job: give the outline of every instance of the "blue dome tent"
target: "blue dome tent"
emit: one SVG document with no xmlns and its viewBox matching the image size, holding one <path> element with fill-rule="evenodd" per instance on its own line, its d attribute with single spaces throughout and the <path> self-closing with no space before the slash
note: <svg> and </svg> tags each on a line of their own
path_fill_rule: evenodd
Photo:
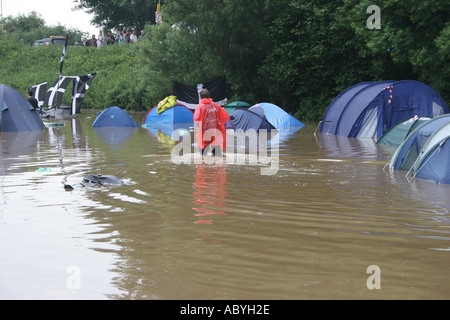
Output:
<svg viewBox="0 0 450 320">
<path fill-rule="evenodd" d="M 171 136 L 174 131 L 179 130 L 185 130 L 189 131 L 194 125 L 193 117 L 194 113 L 189 109 L 185 106 L 177 102 L 174 106 L 170 107 L 159 113 L 158 112 L 158 105 L 151 109 L 147 114 L 144 120 L 142 127 L 147 129 L 151 133 L 157 135 L 157 132 L 161 132 L 167 136 Z"/>
<path fill-rule="evenodd" d="M 97 118 L 94 122 L 93 125 L 94 128 L 105 127 L 132 127 L 136 128 L 140 126 L 132 119 L 130 115 L 120 108 L 116 106 L 113 106 L 103 111 Z"/>
<path fill-rule="evenodd" d="M 44 130 L 44 125 L 37 112 L 31 105 L 25 97 L 16 90 L 4 84 L 0 84 L 0 131 L 5 132 L 20 132 L 27 131 Z"/>
<path fill-rule="evenodd" d="M 184 123 L 193 125 L 193 119 L 194 113 L 182 104 L 177 104 L 172 107 L 167 109 L 161 113 L 158 114 L 158 106 L 156 106 L 149 111 L 146 116 L 144 122 L 145 124 L 150 125 L 156 123 L 163 124 L 167 124 Z"/>
<path fill-rule="evenodd" d="M 270 103 L 259 103 L 249 109 L 250 110 L 256 108 L 260 108 L 264 110 L 264 115 L 268 122 L 274 126 L 277 130 L 281 131 L 284 129 L 293 128 L 300 129 L 306 126 L 301 122 L 286 112 L 278 106 Z"/>
<path fill-rule="evenodd" d="M 391 128 L 401 121 L 415 116 L 424 117 L 435 117 L 449 112 L 448 107 L 438 93 L 428 86 L 418 81 L 412 80 L 397 81 L 364 82 L 350 87 L 334 99 L 323 116 L 320 126 L 320 132 L 351 137 L 367 137 L 379 139 Z"/>
</svg>

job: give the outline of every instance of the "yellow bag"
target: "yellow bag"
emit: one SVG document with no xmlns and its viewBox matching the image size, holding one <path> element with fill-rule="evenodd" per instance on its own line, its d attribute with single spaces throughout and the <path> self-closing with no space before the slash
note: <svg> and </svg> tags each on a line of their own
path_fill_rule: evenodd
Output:
<svg viewBox="0 0 450 320">
<path fill-rule="evenodd" d="M 177 104 L 176 97 L 177 96 L 168 96 L 160 102 L 159 101 L 157 112 L 157 114 L 160 114 L 166 110 L 173 107 Z"/>
</svg>

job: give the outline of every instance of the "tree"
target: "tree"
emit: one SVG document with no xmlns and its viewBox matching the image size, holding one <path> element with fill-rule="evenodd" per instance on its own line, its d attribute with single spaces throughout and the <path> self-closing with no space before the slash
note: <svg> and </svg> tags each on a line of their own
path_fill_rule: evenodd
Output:
<svg viewBox="0 0 450 320">
<path fill-rule="evenodd" d="M 352 4 L 348 1 L 292 0 L 289 5 L 283 10 L 270 28 L 269 33 L 273 43 L 269 52 L 262 71 L 275 85 L 269 88 L 272 99 L 292 113 L 297 113 L 298 117 L 304 120 L 318 119 L 335 95 L 350 85 L 369 78 L 368 64 L 360 54 L 363 49 L 360 41 L 355 35 L 348 20 L 348 11 Z"/>
<path fill-rule="evenodd" d="M 374 32 L 369 32 L 361 25 L 353 25 L 355 32 L 366 37 L 361 38 L 364 42 L 366 49 L 372 60 L 378 67 L 385 79 L 396 79 L 400 80 L 410 78 L 422 81 L 435 89 L 446 100 L 450 99 L 450 89 L 447 84 L 450 80 L 450 61 L 449 57 L 450 27 L 448 20 L 450 13 L 450 2 L 443 0 L 413 0 L 405 2 L 381 0 L 376 2 L 381 9 L 381 29 Z M 371 2 L 367 0 L 361 2 L 351 13 L 362 18 L 363 11 Z"/>
<path fill-rule="evenodd" d="M 161 70 L 160 74 L 167 75 L 167 66 L 163 63 L 170 59 L 170 63 L 177 66 L 175 73 L 168 75 L 178 81 L 192 84 L 206 82 L 218 76 L 226 76 L 230 88 L 229 97 L 255 101 L 266 93 L 263 80 L 258 71 L 265 58 L 268 47 L 268 38 L 265 31 L 277 14 L 277 8 L 287 1 L 254 1 L 243 3 L 237 0 L 224 1 L 220 0 L 178 0 L 176 1 L 165 1 L 162 10 L 166 27 L 155 26 L 154 28 L 159 35 L 163 29 L 165 36 L 164 40 L 156 40 L 154 35 L 149 35 L 152 40 L 152 52 L 148 51 L 150 60 L 157 56 L 162 58 L 156 60 L 152 65 L 153 70 Z M 161 54 L 156 54 L 159 49 Z"/>
<path fill-rule="evenodd" d="M 20 41 L 31 46 L 37 39 L 47 38 L 52 35 L 68 35 L 71 43 L 81 42 L 82 32 L 76 29 L 68 29 L 61 25 L 49 27 L 45 23 L 39 14 L 33 11 L 28 15 L 24 15 L 20 14 L 16 17 L 9 16 L 4 19 L 4 28 L 6 32 L 6 37 L 11 41 Z"/>
<path fill-rule="evenodd" d="M 20 32 L 31 32 L 38 29 L 45 27 L 45 22 L 37 12 L 33 11 L 28 15 L 19 14 L 16 18 L 9 16 L 5 19 L 4 23 L 4 27 L 9 33 Z"/>
<path fill-rule="evenodd" d="M 74 2 L 78 4 L 78 9 L 87 9 L 86 11 L 94 15 L 93 23 L 104 28 L 114 30 L 121 31 L 125 29 L 143 30 L 146 24 L 155 24 L 155 13 L 158 0 L 135 0 L 131 1 L 115 0 L 74 0 Z"/>
<path fill-rule="evenodd" d="M 406 2 L 382 0 L 377 1 L 381 12 L 381 29 L 368 29 L 367 22 L 371 15 L 367 13 L 367 8 L 374 3 L 368 0 L 341 0 L 335 1 L 313 0 L 291 0 L 287 9 L 282 11 L 270 30 L 273 44 L 262 70 L 275 85 L 269 87 L 271 98 L 303 120 L 319 119 L 331 101 L 343 90 L 359 82 L 368 81 L 413 79 L 423 81 L 438 91 L 445 99 L 449 98 L 448 84 L 450 75 L 449 42 L 449 27 L 448 18 L 450 5 L 448 1 L 415 0 Z"/>
</svg>

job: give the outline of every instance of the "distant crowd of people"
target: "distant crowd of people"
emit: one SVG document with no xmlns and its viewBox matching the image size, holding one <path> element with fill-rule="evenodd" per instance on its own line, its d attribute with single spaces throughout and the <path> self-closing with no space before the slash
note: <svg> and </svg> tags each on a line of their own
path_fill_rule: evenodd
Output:
<svg viewBox="0 0 450 320">
<path fill-rule="evenodd" d="M 131 32 L 123 31 L 114 35 L 110 29 L 107 34 L 105 36 L 101 30 L 98 35 L 92 35 L 91 39 L 82 39 L 81 46 L 94 47 L 101 48 L 106 46 L 116 44 L 114 43 L 123 44 L 135 43 L 144 39 L 146 35 L 143 29 L 138 37 L 135 30 Z"/>
</svg>

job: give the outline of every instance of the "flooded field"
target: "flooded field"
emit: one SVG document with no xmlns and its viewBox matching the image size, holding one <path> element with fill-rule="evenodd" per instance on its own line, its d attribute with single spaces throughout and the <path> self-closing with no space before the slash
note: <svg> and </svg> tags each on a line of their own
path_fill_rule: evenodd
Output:
<svg viewBox="0 0 450 320">
<path fill-rule="evenodd" d="M 125 132 L 98 132 L 91 127 L 95 117 L 87 114 L 62 126 L 49 127 L 45 132 L 2 134 L 0 169 L 0 299 L 264 299 L 448 299 L 450 295 L 450 187 L 416 179 L 408 180 L 403 172 L 390 172 L 384 168 L 395 149 L 378 146 L 371 140 L 360 140 L 331 136 L 313 135 L 317 124 L 309 124 L 298 132 L 282 137 L 279 147 L 279 161 L 276 175 L 261 175 L 264 164 L 234 163 L 173 163 L 171 156 L 174 144 L 163 132 L 142 128 Z M 63 184 L 78 184 L 89 173 L 119 176 L 126 184 L 122 186 L 86 187 L 67 192 Z M 140 123 L 144 114 L 132 116 Z"/>
</svg>

